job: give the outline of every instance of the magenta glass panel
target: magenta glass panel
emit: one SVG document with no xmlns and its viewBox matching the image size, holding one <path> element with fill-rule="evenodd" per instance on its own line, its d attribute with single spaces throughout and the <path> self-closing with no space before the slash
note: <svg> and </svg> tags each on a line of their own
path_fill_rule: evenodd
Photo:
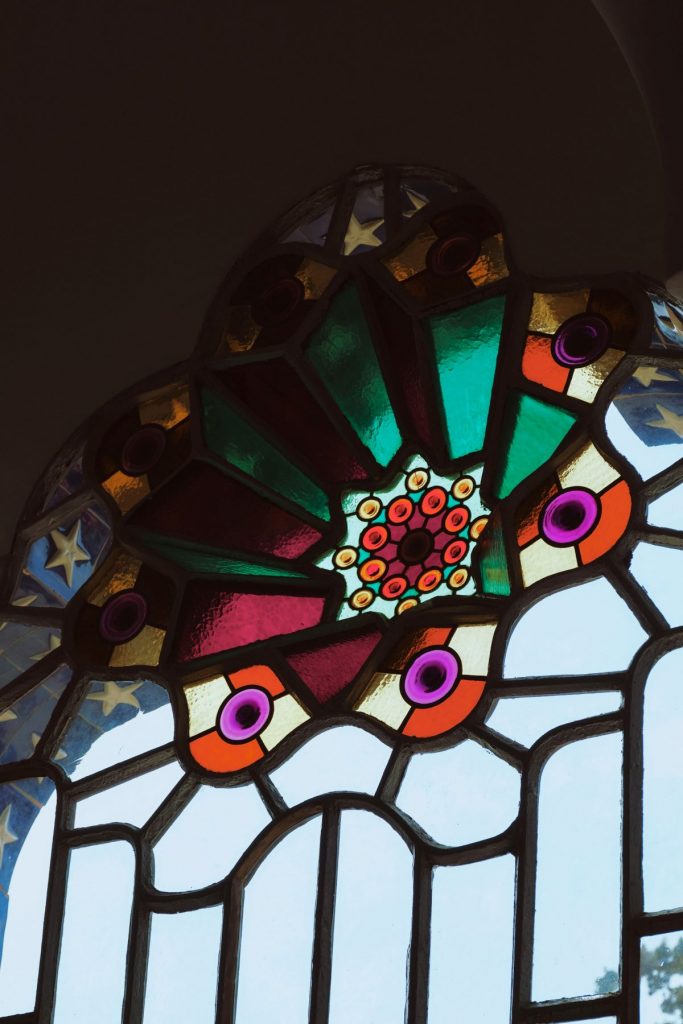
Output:
<svg viewBox="0 0 683 1024">
<path fill-rule="evenodd" d="M 311 645 L 305 649 L 287 656 L 288 662 L 317 700 L 323 704 L 330 700 L 350 684 L 382 638 L 382 633 L 377 630 L 365 630 L 361 632 L 348 635 L 341 639 L 329 640 Z"/>
</svg>

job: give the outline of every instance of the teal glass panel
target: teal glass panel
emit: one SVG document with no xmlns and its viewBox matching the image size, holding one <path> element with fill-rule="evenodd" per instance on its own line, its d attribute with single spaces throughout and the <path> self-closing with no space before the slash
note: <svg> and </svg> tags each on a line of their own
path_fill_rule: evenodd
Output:
<svg viewBox="0 0 683 1024">
<path fill-rule="evenodd" d="M 502 528 L 501 523 L 495 520 L 490 520 L 480 541 L 480 549 L 481 553 L 479 567 L 483 593 L 497 596 L 510 596 L 511 588 Z"/>
<path fill-rule="evenodd" d="M 334 299 L 324 322 L 313 334 L 305 356 L 362 441 L 380 465 L 387 465 L 399 449 L 402 440 L 372 342 L 357 290 L 352 286 L 346 286 Z"/>
<path fill-rule="evenodd" d="M 514 393 L 508 401 L 503 431 L 505 453 L 499 470 L 495 493 L 500 499 L 510 494 L 516 486 L 552 456 L 576 421 L 575 417 L 567 412 L 526 394 Z"/>
<path fill-rule="evenodd" d="M 136 531 L 135 535 L 136 539 L 168 560 L 190 572 L 223 574 L 229 576 L 262 576 L 293 579 L 305 579 L 305 575 L 290 569 L 286 566 L 281 567 L 243 558 L 238 553 L 230 553 L 214 548 L 201 546 L 185 541 L 175 541 L 160 537 L 146 531 Z"/>
<path fill-rule="evenodd" d="M 324 492 L 300 470 L 291 463 L 252 426 L 245 420 L 229 402 L 207 388 L 202 390 L 202 410 L 204 437 L 210 449 L 254 479 L 276 491 L 319 518 L 329 520 L 330 516 L 327 498 Z"/>
<path fill-rule="evenodd" d="M 430 317 L 429 324 L 432 337 L 451 458 L 458 458 L 480 450 L 484 442 L 500 340 L 506 298 L 500 296 L 457 311 Z"/>
</svg>

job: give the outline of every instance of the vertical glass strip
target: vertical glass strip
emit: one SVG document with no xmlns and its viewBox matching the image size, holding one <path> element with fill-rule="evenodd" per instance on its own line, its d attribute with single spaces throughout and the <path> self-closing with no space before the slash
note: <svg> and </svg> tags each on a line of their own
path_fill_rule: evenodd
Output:
<svg viewBox="0 0 683 1024">
<path fill-rule="evenodd" d="M 495 493 L 502 499 L 510 494 L 516 486 L 544 463 L 557 449 L 576 421 L 573 415 L 527 394 L 516 393 L 511 396 L 506 409 L 503 431 L 503 461 L 499 467 Z"/>
<path fill-rule="evenodd" d="M 216 1012 L 218 969 L 223 915 L 223 906 L 214 906 L 176 914 L 152 914 L 143 1020 L 143 1024 L 214 1024 Z"/>
<path fill-rule="evenodd" d="M 65 912 L 56 987 L 55 1024 L 121 1024 L 125 984 L 126 962 L 133 890 L 135 882 L 135 857 L 132 847 L 127 842 L 117 841 L 74 849 L 70 854 Z"/>
<path fill-rule="evenodd" d="M 202 392 L 202 409 L 204 437 L 209 448 L 228 462 L 256 480 L 272 489 L 319 518 L 328 520 L 330 516 L 327 498 L 323 491 L 299 469 L 295 466 L 238 413 L 226 399 L 205 388 Z"/>
<path fill-rule="evenodd" d="M 451 458 L 457 458 L 480 450 L 484 443 L 505 307 L 505 298 L 500 296 L 451 313 L 434 316 L 428 321 L 432 336 Z"/>
<path fill-rule="evenodd" d="M 313 334 L 306 350 L 306 357 L 329 392 L 362 441 L 380 465 L 387 465 L 399 449 L 402 440 L 362 308 L 360 297 L 355 287 L 347 285 L 334 299 L 324 322 Z"/>
<path fill-rule="evenodd" d="M 640 1024 L 674 1024 L 679 1020 L 683 1006 L 683 991 L 680 986 L 681 962 L 683 955 L 683 931 L 648 936 L 641 940 L 640 972 L 641 976 L 640 993 Z"/>
<path fill-rule="evenodd" d="M 451 1024 L 455 1021 L 475 1021 L 479 1024 L 507 1024 L 510 1018 L 514 904 L 515 860 L 510 854 L 502 857 L 462 866 L 435 868 L 433 879 L 428 1024 Z"/>
<path fill-rule="evenodd" d="M 532 998 L 539 1001 L 588 995 L 618 989 L 620 969 L 621 897 L 622 738 L 619 733 L 579 740 L 559 749 L 547 761 L 540 780 L 535 921 L 533 955 Z M 598 979 L 605 977 L 604 985 L 598 988 Z"/>
</svg>

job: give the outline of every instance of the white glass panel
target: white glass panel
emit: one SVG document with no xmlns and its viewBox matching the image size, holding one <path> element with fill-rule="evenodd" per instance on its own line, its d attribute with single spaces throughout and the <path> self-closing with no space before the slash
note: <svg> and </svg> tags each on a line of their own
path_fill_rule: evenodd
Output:
<svg viewBox="0 0 683 1024">
<path fill-rule="evenodd" d="M 55 1024 L 121 1024 L 127 949 L 135 868 L 134 852 L 129 844 L 119 841 L 74 849 L 70 856 L 65 913 L 56 989 Z"/>
<path fill-rule="evenodd" d="M 671 996 L 676 1000 L 676 989 L 680 992 L 681 974 L 675 969 L 683 954 L 683 932 L 678 932 L 649 936 L 641 940 L 640 1024 L 676 1024 L 680 1019 L 680 1012 L 663 1012 L 661 1007 L 664 999 Z M 649 991 L 648 978 L 662 984 L 651 995 Z"/>
<path fill-rule="evenodd" d="M 514 903 L 515 858 L 509 855 L 474 864 L 454 867 L 437 867 L 434 872 L 433 885 L 428 1024 L 452 1024 L 456 1021 L 475 1021 L 479 1024 L 509 1024 L 511 997 Z"/>
<path fill-rule="evenodd" d="M 683 878 L 680 873 L 683 860 L 683 816 L 675 810 L 683 804 L 683 647 L 662 656 L 652 670 L 647 681 L 644 694 L 643 761 L 644 776 L 643 797 L 643 866 L 645 909 L 650 912 L 673 909 L 683 905 Z"/>
<path fill-rule="evenodd" d="M 175 762 L 153 770 L 101 791 L 78 802 L 75 817 L 75 828 L 84 827 L 113 822 L 121 822 L 140 827 L 144 825 L 170 791 L 182 779 L 183 771 L 179 764 Z"/>
<path fill-rule="evenodd" d="M 648 637 L 626 604 L 603 577 L 589 582 L 557 591 L 541 599 L 524 612 L 512 630 L 505 657 L 504 674 L 507 678 L 599 673 L 622 670 L 628 667 L 633 656 Z"/>
<path fill-rule="evenodd" d="M 453 846 L 462 845 L 492 837 L 505 830 L 515 818 L 519 808 L 520 774 L 516 769 L 473 740 L 466 740 L 451 749 L 412 755 L 395 803 L 439 843 Z"/>
<path fill-rule="evenodd" d="M 293 806 L 315 796 L 329 792 L 343 791 L 372 794 L 376 791 L 390 753 L 390 748 L 376 737 L 363 729 L 353 726 L 338 726 L 319 733 L 300 748 L 278 769 L 272 775 L 273 782 L 289 805 Z"/>
<path fill-rule="evenodd" d="M 56 797 L 51 795 L 28 828 L 9 881 L 7 916 L 0 965 L 0 1014 L 6 1015 L 32 1011 L 34 1007 L 41 949 L 56 807 Z M 11 851 L 11 844 L 22 840 L 22 831 L 9 814 L 0 832 L 0 868 Z"/>
<path fill-rule="evenodd" d="M 659 608 L 670 625 L 674 626 L 683 625 L 683 550 L 642 542 L 635 547 L 630 567 L 632 575 L 645 590 Z"/>
<path fill-rule="evenodd" d="M 598 692 L 567 695 L 510 696 L 500 698 L 487 722 L 491 728 L 526 746 L 530 746 L 538 739 L 553 728 L 568 723 L 618 710 L 622 702 L 621 694 L 614 692 Z"/>
<path fill-rule="evenodd" d="M 617 451 L 630 462 L 643 479 L 647 479 L 678 461 L 683 455 L 683 445 L 681 440 L 668 444 L 654 445 L 649 447 L 634 433 L 613 404 L 608 407 L 605 419 L 605 424 L 608 436 Z M 669 433 L 672 438 L 675 434 Z"/>
<path fill-rule="evenodd" d="M 315 817 L 286 836 L 267 856 L 249 882 L 245 892 L 240 948 L 236 1024 L 303 1024 L 308 1018 L 320 837 L 320 817 Z"/>
<path fill-rule="evenodd" d="M 656 499 L 649 503 L 647 517 L 649 523 L 655 526 L 677 530 L 683 530 L 683 482 L 675 486 Z"/>
<path fill-rule="evenodd" d="M 159 889 L 171 891 L 194 890 L 214 883 L 225 877 L 255 837 L 271 820 L 269 815 L 253 783 L 235 788 L 221 788 L 204 785 L 196 793 L 154 847 L 154 884 Z"/>
<path fill-rule="evenodd" d="M 394 829 L 372 813 L 353 810 L 342 813 L 334 925 L 329 1024 L 403 1024 L 405 1012 L 407 964 L 412 921 L 413 855 Z"/>
<path fill-rule="evenodd" d="M 594 994 L 597 980 L 606 969 L 618 969 L 620 948 L 622 772 L 622 736 L 613 734 L 577 741 L 553 753 L 543 770 L 540 783 L 536 899 L 532 994 L 534 1001 Z"/>
<path fill-rule="evenodd" d="M 171 742 L 174 736 L 174 720 L 171 705 L 167 704 L 146 713 L 139 713 L 133 718 L 111 728 L 96 739 L 70 773 L 72 779 L 77 780 L 136 756 Z M 67 732 L 64 743 L 70 739 Z"/>
<path fill-rule="evenodd" d="M 143 1024 L 215 1024 L 218 971 L 223 915 L 222 905 L 175 914 L 152 914 L 148 965 L 144 1005 Z"/>
</svg>

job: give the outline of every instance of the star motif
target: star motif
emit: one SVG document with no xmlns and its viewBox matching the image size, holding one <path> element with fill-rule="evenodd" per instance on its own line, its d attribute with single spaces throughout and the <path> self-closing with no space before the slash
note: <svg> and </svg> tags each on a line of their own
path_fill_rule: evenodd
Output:
<svg viewBox="0 0 683 1024">
<path fill-rule="evenodd" d="M 107 681 L 102 684 L 104 688 L 101 692 L 87 695 L 87 699 L 101 702 L 104 716 L 108 716 L 118 705 L 128 705 L 140 710 L 139 700 L 133 695 L 143 684 L 139 682 L 126 685 L 120 685 L 112 681 Z"/>
<path fill-rule="evenodd" d="M 666 308 L 673 327 L 677 334 L 683 335 L 683 321 L 676 310 L 668 303 L 666 303 Z"/>
<path fill-rule="evenodd" d="M 656 403 L 657 410 L 662 418 L 656 421 L 647 421 L 647 425 L 658 428 L 670 430 L 683 440 L 683 415 L 679 415 L 663 406 Z"/>
<path fill-rule="evenodd" d="M 345 236 L 344 245 L 344 255 L 350 255 L 359 245 L 366 245 L 374 247 L 378 246 L 382 244 L 380 239 L 376 237 L 375 232 L 384 222 L 384 218 L 373 219 L 362 224 L 352 212 Z"/>
<path fill-rule="evenodd" d="M 634 378 L 645 387 L 649 387 L 653 381 L 670 381 L 675 379 L 662 371 L 659 367 L 653 366 L 642 366 L 632 374 Z"/>
<path fill-rule="evenodd" d="M 0 815 L 0 868 L 2 864 L 5 846 L 17 841 L 18 837 L 12 833 L 9 827 L 9 819 L 12 805 L 8 804 Z"/>
<path fill-rule="evenodd" d="M 6 708 L 0 712 L 0 723 L 16 720 L 17 716 L 15 712 L 10 708 Z"/>
<path fill-rule="evenodd" d="M 64 760 L 67 756 L 66 752 L 60 748 L 53 756 L 51 760 L 57 761 Z M 34 752 L 41 738 L 39 734 L 32 732 L 31 737 L 31 741 Z M 41 785 L 44 780 L 44 777 L 38 777 L 37 780 Z"/>
<path fill-rule="evenodd" d="M 56 529 L 50 532 L 50 538 L 56 550 L 45 563 L 45 569 L 63 568 L 68 588 L 71 588 L 73 581 L 74 565 L 79 562 L 90 561 L 90 554 L 80 546 L 80 520 L 74 524 L 69 534 L 65 534 Z"/>
<path fill-rule="evenodd" d="M 17 598 L 12 601 L 12 605 L 16 607 L 26 607 L 32 605 L 37 599 L 37 595 L 28 595 Z"/>
<path fill-rule="evenodd" d="M 404 217 L 409 218 L 413 216 L 418 211 L 428 204 L 427 202 L 419 196 L 408 189 L 405 189 L 405 194 L 410 201 L 414 209 L 404 212 Z"/>
<path fill-rule="evenodd" d="M 47 649 L 41 652 L 39 652 L 31 656 L 31 661 L 39 661 L 60 646 L 60 639 L 56 634 L 51 634 L 49 638 L 49 645 Z"/>
</svg>

